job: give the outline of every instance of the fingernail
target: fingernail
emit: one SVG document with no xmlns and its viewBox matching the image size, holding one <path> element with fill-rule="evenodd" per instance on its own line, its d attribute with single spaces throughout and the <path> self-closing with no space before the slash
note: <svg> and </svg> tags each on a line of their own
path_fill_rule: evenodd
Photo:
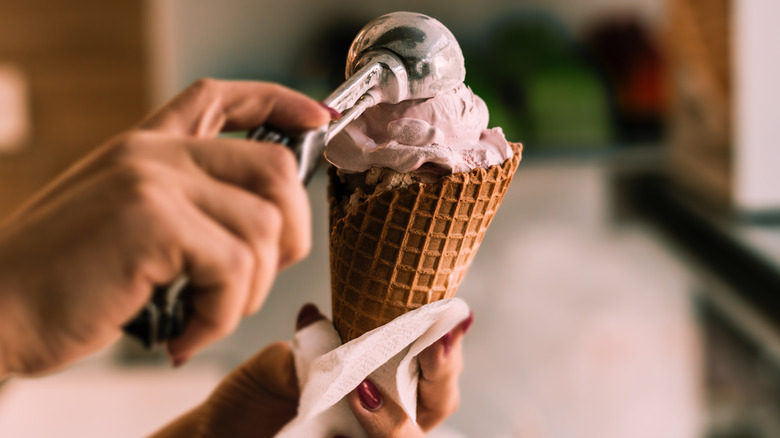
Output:
<svg viewBox="0 0 780 438">
<path fill-rule="evenodd" d="M 320 318 L 320 313 L 318 309 L 315 305 L 311 303 L 307 303 L 301 308 L 297 317 L 296 324 L 296 329 L 299 330 L 306 327 L 312 323 Z"/>
<path fill-rule="evenodd" d="M 337 120 L 341 118 L 342 114 L 338 111 L 330 107 L 324 103 L 323 102 L 319 102 L 320 105 L 328 111 L 330 115 L 332 120 Z"/>
<path fill-rule="evenodd" d="M 184 365 L 188 360 L 188 358 L 184 357 L 178 357 L 176 358 L 172 358 L 171 363 L 172 361 L 172 365 L 174 368 L 178 368 Z"/>
<path fill-rule="evenodd" d="M 370 380 L 366 379 L 357 387 L 359 399 L 360 397 L 361 402 L 366 409 L 370 411 L 377 411 L 382 404 L 382 398 L 381 394 L 375 385 Z"/>
<path fill-rule="evenodd" d="M 448 332 L 441 338 L 444 349 L 444 352 L 445 356 L 449 354 L 452 348 L 452 332 Z"/>
<path fill-rule="evenodd" d="M 473 312 L 470 312 L 468 318 L 461 322 L 458 327 L 462 332 L 464 335 L 468 332 L 472 325 L 474 319 Z"/>
</svg>

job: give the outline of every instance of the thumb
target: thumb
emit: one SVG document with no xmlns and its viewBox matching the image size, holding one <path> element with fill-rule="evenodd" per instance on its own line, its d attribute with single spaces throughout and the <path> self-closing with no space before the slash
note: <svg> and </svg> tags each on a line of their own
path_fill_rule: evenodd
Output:
<svg viewBox="0 0 780 438">
<path fill-rule="evenodd" d="M 424 437 L 422 430 L 412 422 L 400 406 L 392 400 L 384 397 L 376 386 L 370 380 L 366 379 L 348 396 L 348 403 L 357 419 L 370 438 Z"/>
<path fill-rule="evenodd" d="M 202 79 L 193 84 L 163 107 L 141 122 L 140 128 L 174 134 L 207 138 L 216 136 L 219 132 L 251 129 L 263 123 L 268 123 L 281 129 L 297 131 L 306 128 L 314 128 L 327 124 L 331 117 L 323 106 L 303 94 L 277 84 L 260 82 L 234 81 L 226 81 L 210 79 Z"/>
</svg>

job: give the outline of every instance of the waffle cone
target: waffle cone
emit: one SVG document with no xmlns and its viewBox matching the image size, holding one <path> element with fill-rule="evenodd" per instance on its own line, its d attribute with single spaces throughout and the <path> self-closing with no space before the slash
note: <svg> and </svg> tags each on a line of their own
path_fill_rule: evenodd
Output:
<svg viewBox="0 0 780 438">
<path fill-rule="evenodd" d="M 433 183 L 419 183 L 387 191 L 367 198 L 351 213 L 345 213 L 339 205 L 336 194 L 343 189 L 334 168 L 329 169 L 330 233 L 330 255 L 333 323 L 345 343 L 406 313 L 434 301 L 453 297 L 471 262 L 505 194 L 520 160 L 522 145 L 513 143 L 514 155 L 501 164 L 446 176 Z"/>
</svg>

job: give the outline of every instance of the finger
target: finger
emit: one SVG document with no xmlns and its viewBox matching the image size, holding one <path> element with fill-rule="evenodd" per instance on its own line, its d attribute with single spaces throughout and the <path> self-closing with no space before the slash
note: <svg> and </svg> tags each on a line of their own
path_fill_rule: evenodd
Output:
<svg viewBox="0 0 780 438">
<path fill-rule="evenodd" d="M 421 380 L 427 383 L 433 383 L 443 379 L 449 378 L 452 374 L 458 374 L 463 366 L 462 359 L 458 354 L 462 343 L 463 338 L 470 328 L 473 323 L 473 316 L 471 313 L 467 318 L 436 342 L 421 352 L 418 356 L 418 361 L 420 366 Z"/>
<path fill-rule="evenodd" d="M 128 258 L 125 268 L 133 281 L 141 281 L 150 291 L 152 285 L 169 282 L 184 270 L 190 276 L 190 283 L 197 295 L 196 304 L 212 313 L 232 315 L 225 321 L 240 319 L 240 307 L 231 303 L 243 303 L 249 288 L 253 263 L 250 249 L 219 223 L 199 209 L 186 192 L 186 175 L 160 163 L 138 161 L 105 170 L 105 181 L 100 184 L 112 192 L 113 198 L 118 201 L 119 208 L 107 206 L 106 221 L 116 222 L 129 236 L 116 236 L 116 243 L 120 250 L 127 252 Z M 216 306 L 202 305 L 198 302 L 208 295 L 204 291 L 213 289 L 226 298 Z"/>
<path fill-rule="evenodd" d="M 254 265 L 254 258 L 250 249 L 222 226 L 207 216 L 188 200 L 179 203 L 175 211 L 177 223 L 181 230 L 179 238 L 184 258 L 184 269 L 188 275 L 190 282 L 186 292 L 190 301 L 191 315 L 184 332 L 178 337 L 170 341 L 167 346 L 168 352 L 177 365 L 187 360 L 197 351 L 216 340 L 227 335 L 235 329 L 244 313 L 250 290 Z"/>
<path fill-rule="evenodd" d="M 421 352 L 418 358 L 420 369 L 420 377 L 418 387 L 418 423 L 423 430 L 430 430 L 457 410 L 460 400 L 459 385 L 458 381 L 463 368 L 462 345 L 462 338 L 469 329 L 473 321 L 473 314 L 435 343 Z"/>
<path fill-rule="evenodd" d="M 418 426 L 413 424 L 401 407 L 389 398 L 385 398 L 371 381 L 366 379 L 357 388 L 348 395 L 348 403 L 355 416 L 369 437 L 378 438 L 424 437 L 424 435 Z"/>
<path fill-rule="evenodd" d="M 280 267 L 283 268 L 302 259 L 309 253 L 311 246 L 311 214 L 308 196 L 303 186 L 297 177 L 297 165 L 293 154 L 283 146 L 275 144 L 258 144 L 250 141 L 221 139 L 206 141 L 190 141 L 187 147 L 194 162 L 209 175 L 222 181 L 238 186 L 269 200 L 281 210 L 282 226 L 280 245 Z"/>
<path fill-rule="evenodd" d="M 299 331 L 321 320 L 327 319 L 321 314 L 319 310 L 315 305 L 311 303 L 306 303 L 300 310 L 296 322 L 296 331 Z"/>
<path fill-rule="evenodd" d="M 78 175 L 82 175 L 82 179 L 91 173 L 108 167 L 140 162 L 153 162 L 162 163 L 176 170 L 197 177 L 204 173 L 230 185 L 235 185 L 270 201 L 281 210 L 282 224 L 279 267 L 283 268 L 304 258 L 311 249 L 311 216 L 308 195 L 297 177 L 297 165 L 291 152 L 282 146 L 274 144 L 259 145 L 254 142 L 224 139 L 196 140 L 183 140 L 154 133 L 136 133 L 123 137 L 110 147 L 105 148 L 80 167 L 88 172 L 77 173 L 68 181 L 61 181 L 58 189 L 50 190 L 48 197 L 55 196 L 70 185 L 79 183 Z M 253 210 L 247 209 L 243 214 L 253 215 Z"/>
<path fill-rule="evenodd" d="M 282 222 L 280 210 L 271 202 L 239 188 L 213 179 L 204 174 L 190 177 L 187 189 L 192 200 L 203 212 L 226 229 L 250 249 L 253 256 L 252 271 L 252 283 L 243 310 L 243 316 L 256 312 L 266 300 L 280 265 L 280 241 L 282 230 Z"/>
<path fill-rule="evenodd" d="M 189 87 L 172 101 L 154 113 L 138 126 L 143 129 L 162 131 L 174 134 L 201 137 L 214 137 L 220 132 L 234 130 L 247 130 L 266 123 L 284 130 L 301 130 L 319 127 L 330 121 L 330 114 L 322 105 L 302 94 L 277 84 L 260 82 L 234 81 L 222 81 L 211 79 L 201 79 Z"/>
</svg>

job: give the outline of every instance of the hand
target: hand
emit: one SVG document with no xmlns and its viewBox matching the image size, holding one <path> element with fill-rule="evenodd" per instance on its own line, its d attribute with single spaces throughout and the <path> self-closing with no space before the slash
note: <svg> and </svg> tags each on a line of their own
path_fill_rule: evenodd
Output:
<svg viewBox="0 0 780 438">
<path fill-rule="evenodd" d="M 329 112 L 318 103 L 291 90 L 274 84 L 201 80 L 131 130 L 111 140 L 63 174 L 0 226 L 0 338 L 0 379 L 4 372 L 26 375 L 52 370 L 105 346 L 120 337 L 122 328 L 147 302 L 154 286 L 168 284 L 184 271 L 190 278 L 194 314 L 183 335 L 167 345 L 174 362 L 183 362 L 202 347 L 232 331 L 243 316 L 259 310 L 278 271 L 307 255 L 310 245 L 310 212 L 305 190 L 297 179 L 295 157 L 284 146 L 216 137 L 222 131 L 249 129 L 266 122 L 282 129 L 299 130 L 321 126 L 330 120 Z"/>
<path fill-rule="evenodd" d="M 252 438 L 273 436 L 297 414 L 299 391 L 292 353 L 288 344 L 280 342 L 272 344 L 240 366 L 224 379 L 207 401 L 154 436 L 156 438 L 169 438 L 181 436 Z M 421 372 L 418 390 L 418 425 L 413 424 L 399 405 L 383 397 L 370 381 L 366 380 L 348 396 L 349 403 L 358 420 L 371 438 L 417 437 L 436 426 L 457 409 L 459 399 L 458 380 L 462 367 L 461 339 L 472 323 L 470 318 L 418 355 Z M 312 305 L 305 305 L 299 314 L 297 324 L 299 330 L 325 317 Z"/>
<path fill-rule="evenodd" d="M 385 399 L 375 385 L 370 380 L 364 380 L 348 397 L 349 404 L 356 417 L 370 438 L 403 438 L 422 437 L 456 411 L 460 401 L 458 380 L 463 368 L 462 339 L 474 320 L 471 314 L 466 320 L 429 347 L 421 352 L 418 358 L 420 373 L 418 389 L 417 424 L 413 424 L 401 407 L 390 399 Z"/>
</svg>

